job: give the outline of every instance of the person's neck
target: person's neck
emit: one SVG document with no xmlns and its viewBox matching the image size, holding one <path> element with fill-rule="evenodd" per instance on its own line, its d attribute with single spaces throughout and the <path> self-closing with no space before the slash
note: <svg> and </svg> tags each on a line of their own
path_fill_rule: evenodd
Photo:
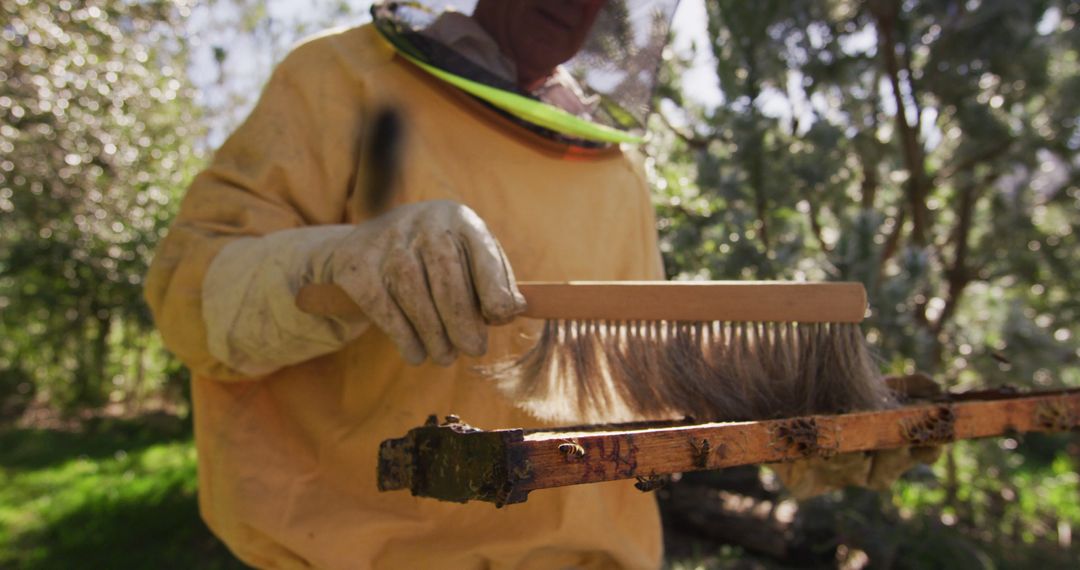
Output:
<svg viewBox="0 0 1080 570">
<path fill-rule="evenodd" d="M 502 54 L 514 61 L 517 72 L 517 86 L 527 92 L 531 92 L 541 86 L 555 73 L 555 68 L 544 72 L 538 72 L 526 69 L 520 64 L 512 51 L 508 49 L 509 43 L 506 38 L 504 28 L 498 24 L 500 20 L 498 10 L 499 2 L 480 2 L 471 17 L 495 42 Z"/>
</svg>

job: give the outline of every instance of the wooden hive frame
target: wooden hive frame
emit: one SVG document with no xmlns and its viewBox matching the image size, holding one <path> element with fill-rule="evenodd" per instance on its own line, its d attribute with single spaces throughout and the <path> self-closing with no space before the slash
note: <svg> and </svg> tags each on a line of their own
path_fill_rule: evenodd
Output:
<svg viewBox="0 0 1080 570">
<path fill-rule="evenodd" d="M 499 506 L 526 501 L 530 492 L 555 487 L 637 478 L 640 488 L 648 489 L 653 479 L 668 474 L 792 460 L 871 450 L 939 445 L 958 440 L 992 437 L 1016 433 L 1066 431 L 1080 428 L 1080 389 L 1021 394 L 1011 390 L 994 390 L 948 395 L 929 403 L 881 411 L 811 416 L 761 421 L 721 423 L 665 422 L 570 427 L 545 430 L 505 429 L 486 431 L 472 427 L 451 415 L 442 424 L 432 415 L 424 426 L 410 430 L 404 437 L 384 441 L 379 449 L 378 482 L 380 491 L 409 490 L 413 495 L 454 502 L 487 501 Z"/>
</svg>

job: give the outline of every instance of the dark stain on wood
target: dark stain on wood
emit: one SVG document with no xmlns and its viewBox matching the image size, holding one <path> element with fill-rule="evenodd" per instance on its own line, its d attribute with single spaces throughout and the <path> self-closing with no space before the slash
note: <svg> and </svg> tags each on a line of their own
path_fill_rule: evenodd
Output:
<svg viewBox="0 0 1080 570">
<path fill-rule="evenodd" d="M 902 435 L 905 441 L 914 446 L 920 447 L 944 444 L 951 442 L 955 439 L 955 413 L 949 405 L 942 405 L 936 407 L 919 417 L 907 419 L 901 422 L 900 427 Z"/>
<path fill-rule="evenodd" d="M 637 454 L 639 450 L 632 435 L 625 434 L 618 437 L 594 440 L 590 443 L 583 444 L 584 453 L 577 461 L 584 465 L 581 482 L 602 481 L 622 478 L 622 479 L 634 477 L 637 473 Z"/>
<path fill-rule="evenodd" d="M 528 491 L 520 491 L 520 484 L 532 478 L 532 466 L 524 451 L 513 445 L 523 439 L 522 430 L 505 430 L 485 432 L 462 422 L 455 416 L 447 416 L 445 424 L 437 425 L 429 419 L 424 426 L 410 430 L 406 437 L 384 441 L 380 447 L 377 478 L 380 490 L 409 489 L 414 496 L 438 497 L 443 500 L 463 503 L 473 499 L 493 502 L 497 506 L 524 501 Z"/>
<path fill-rule="evenodd" d="M 821 450 L 819 443 L 819 428 L 815 419 L 811 417 L 802 417 L 780 422 L 773 427 L 770 434 L 772 447 L 785 454 L 784 459 L 797 459 L 817 455 Z"/>
<path fill-rule="evenodd" d="M 1035 413 L 1035 423 L 1046 430 L 1054 432 L 1069 431 L 1080 427 L 1080 414 L 1078 414 L 1071 409 L 1067 400 L 1063 399 L 1041 402 L 1036 408 Z"/>
</svg>

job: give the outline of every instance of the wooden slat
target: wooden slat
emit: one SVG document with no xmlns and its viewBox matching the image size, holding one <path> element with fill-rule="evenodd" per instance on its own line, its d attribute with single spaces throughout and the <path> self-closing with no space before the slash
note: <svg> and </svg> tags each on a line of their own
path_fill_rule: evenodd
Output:
<svg viewBox="0 0 1080 570">
<path fill-rule="evenodd" d="M 530 491 L 563 486 L 789 460 L 871 450 L 938 445 L 957 440 L 998 436 L 1009 433 L 1060 431 L 1080 428 L 1080 389 L 1052 393 L 1006 396 L 988 394 L 986 400 L 968 400 L 912 406 L 892 410 L 750 422 L 695 424 L 669 423 L 652 426 L 613 426 L 607 431 L 572 429 L 531 432 L 520 430 L 479 431 L 455 421 L 439 426 L 433 424 L 413 430 L 404 438 L 385 441 L 381 452 L 380 487 L 387 490 L 409 488 L 417 495 L 454 500 L 479 499 L 503 504 L 523 501 Z M 463 466 L 452 470 L 456 479 L 448 482 L 422 470 L 432 464 Z M 473 465 L 480 449 L 485 457 L 494 457 L 493 464 Z M 473 449 L 467 456 L 454 457 L 466 448 Z M 486 491 L 470 495 L 468 490 L 480 488 Z M 436 445 L 432 441 L 453 442 Z"/>
<path fill-rule="evenodd" d="M 830 322 L 857 323 L 862 321 L 867 306 L 865 289 L 858 283 L 753 282 L 641 282 L 521 282 L 517 285 L 529 304 L 524 316 L 541 319 L 691 321 L 799 322 L 806 323 Z M 343 291 L 333 284 L 308 284 L 297 295 L 297 305 L 306 312 L 324 316 L 346 316 L 359 314 L 359 309 Z"/>
<path fill-rule="evenodd" d="M 527 435 L 519 445 L 531 464 L 533 477 L 521 487 L 529 490 L 663 474 L 783 461 L 805 457 L 919 445 L 934 445 L 957 440 L 996 436 L 1011 432 L 1049 431 L 1075 428 L 1080 417 L 1080 392 L 1067 392 L 1045 396 L 1021 396 L 1010 399 L 916 406 L 893 410 L 754 422 L 721 423 L 616 432 L 540 433 Z M 565 442 L 579 446 L 584 453 L 579 456 L 568 454 L 558 447 Z M 708 456 L 702 457 L 703 443 L 709 441 Z"/>
</svg>

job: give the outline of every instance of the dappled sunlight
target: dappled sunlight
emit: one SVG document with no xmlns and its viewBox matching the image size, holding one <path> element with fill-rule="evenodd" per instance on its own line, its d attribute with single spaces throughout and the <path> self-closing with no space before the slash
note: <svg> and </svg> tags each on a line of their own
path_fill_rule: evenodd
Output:
<svg viewBox="0 0 1080 570">
<path fill-rule="evenodd" d="M 648 137 L 638 153 L 649 184 L 667 279 L 856 281 L 865 285 L 870 304 L 862 330 L 883 373 L 920 374 L 954 392 L 999 387 L 1005 392 L 1080 387 L 1080 3 L 1063 0 L 745 2 L 741 0 L 684 0 L 663 58 Z M 147 2 L 104 0 L 6 0 L 0 7 L 0 568 L 242 568 L 199 519 L 190 373 L 165 347 L 143 298 L 147 268 L 181 207 L 185 192 L 217 148 L 248 114 L 279 61 L 301 40 L 327 28 L 368 23 L 370 0 L 246 0 Z M 935 465 L 911 469 L 886 493 L 849 489 L 802 502 L 793 499 L 773 472 L 755 467 L 688 474 L 659 492 L 670 570 L 789 567 L 792 563 L 818 568 L 1070 568 L 1080 554 L 1080 433 L 1027 434 L 949 445 Z M 193 232 L 212 241 L 251 227 L 232 220 Z M 1076 416 L 1064 409 L 1050 425 L 1065 430 Z M 305 154 L 304 141 L 288 141 L 288 151 Z M 287 183 L 291 173 L 274 171 L 272 184 Z"/>
</svg>

